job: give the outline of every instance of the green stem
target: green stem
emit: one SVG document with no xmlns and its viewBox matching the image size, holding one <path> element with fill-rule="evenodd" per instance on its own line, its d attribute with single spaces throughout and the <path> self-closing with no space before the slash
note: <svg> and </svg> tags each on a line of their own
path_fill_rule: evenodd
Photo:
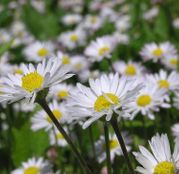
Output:
<svg viewBox="0 0 179 174">
<path fill-rule="evenodd" d="M 89 128 L 89 136 L 91 143 L 93 152 L 93 156 L 95 160 L 96 159 L 96 155 L 95 146 L 93 135 L 92 124 Z"/>
<path fill-rule="evenodd" d="M 113 128 L 118 140 L 120 145 L 123 152 L 123 154 L 126 160 L 130 173 L 130 174 L 134 174 L 134 169 L 133 171 L 132 165 L 130 161 L 126 147 L 122 136 L 119 130 L 118 123 L 116 117 L 113 117 L 111 120 L 111 124 Z"/>
<path fill-rule="evenodd" d="M 106 148 L 104 149 L 106 149 L 106 153 L 107 163 L 108 174 L 111 174 L 111 164 L 110 155 L 109 140 L 109 136 L 108 123 L 106 122 L 105 121 L 103 126 L 104 126 L 105 141 Z"/>
<path fill-rule="evenodd" d="M 67 134 L 63 128 L 54 115 L 50 109 L 48 105 L 44 99 L 40 100 L 37 100 L 37 103 L 44 109 L 55 125 L 56 127 L 60 132 L 63 136 L 70 146 L 74 154 L 79 161 L 79 162 L 84 170 L 85 173 L 88 174 L 92 174 L 91 170 L 88 167 L 84 159 L 79 152 L 75 146 L 71 139 Z"/>
</svg>

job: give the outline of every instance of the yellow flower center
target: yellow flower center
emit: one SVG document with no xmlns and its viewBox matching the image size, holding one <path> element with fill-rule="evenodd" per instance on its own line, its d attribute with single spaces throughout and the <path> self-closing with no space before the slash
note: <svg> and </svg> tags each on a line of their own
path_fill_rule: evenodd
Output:
<svg viewBox="0 0 179 174">
<path fill-rule="evenodd" d="M 73 42 L 77 42 L 78 40 L 78 36 L 76 34 L 72 34 L 70 38 L 71 41 Z"/>
<path fill-rule="evenodd" d="M 175 174 L 175 168 L 174 164 L 170 162 L 165 161 L 163 162 L 158 163 L 154 170 L 154 174 Z"/>
<path fill-rule="evenodd" d="M 105 93 L 104 95 L 100 95 L 96 100 L 94 104 L 94 110 L 98 111 L 99 112 L 105 109 L 108 110 L 109 110 L 109 109 L 112 105 L 116 105 L 120 103 L 118 102 L 120 102 L 118 97 L 115 95 L 111 93 Z"/>
<path fill-rule="evenodd" d="M 70 58 L 67 56 L 63 56 L 62 61 L 62 62 L 64 65 L 69 64 L 70 64 Z"/>
<path fill-rule="evenodd" d="M 126 75 L 132 75 L 130 76 L 136 75 L 136 69 L 134 65 L 130 64 L 126 67 L 125 72 Z"/>
<path fill-rule="evenodd" d="M 56 135 L 57 139 L 64 139 L 63 135 L 61 133 L 57 133 Z"/>
<path fill-rule="evenodd" d="M 99 52 L 99 56 L 100 54 L 101 56 L 106 54 L 110 49 L 108 46 L 103 46 L 105 47 L 101 47 L 98 52 Z"/>
<path fill-rule="evenodd" d="M 62 113 L 58 110 L 56 109 L 52 111 L 53 114 L 57 120 L 60 120 L 62 116 Z M 52 123 L 52 121 L 50 117 L 48 115 L 46 118 L 49 123 Z"/>
<path fill-rule="evenodd" d="M 61 99 L 67 98 L 69 94 L 67 90 L 62 90 L 58 92 L 57 96 Z"/>
<path fill-rule="evenodd" d="M 163 54 L 163 50 L 160 48 L 158 48 L 154 50 L 153 53 L 154 56 L 158 56 L 158 57 L 162 55 Z"/>
<path fill-rule="evenodd" d="M 31 166 L 33 167 L 30 167 L 26 169 L 25 168 L 24 174 L 39 174 L 40 171 L 39 168 L 35 167 L 36 166 Z"/>
<path fill-rule="evenodd" d="M 16 69 L 15 72 L 15 74 L 19 74 L 22 75 L 23 73 L 23 71 L 19 69 Z"/>
<path fill-rule="evenodd" d="M 44 77 L 39 74 L 39 73 L 35 71 L 30 73 L 26 75 L 25 75 L 21 78 L 22 82 L 22 88 L 29 92 L 32 92 L 33 91 L 41 88 L 44 80 Z"/>
<path fill-rule="evenodd" d="M 97 19 L 94 15 L 93 17 L 91 17 L 90 21 L 93 25 L 94 24 L 97 22 Z"/>
<path fill-rule="evenodd" d="M 159 88 L 169 88 L 170 86 L 169 82 L 166 80 L 159 80 L 158 82 Z"/>
<path fill-rule="evenodd" d="M 109 141 L 109 145 L 110 149 L 113 149 L 119 146 L 119 144 L 117 140 L 115 139 L 113 139 Z"/>
<path fill-rule="evenodd" d="M 81 70 L 82 68 L 82 63 L 78 62 L 80 63 L 76 63 L 74 66 L 76 70 Z"/>
<path fill-rule="evenodd" d="M 171 60 L 170 58 L 170 64 L 176 66 L 177 64 L 177 59 L 176 58 L 172 58 Z"/>
<path fill-rule="evenodd" d="M 151 97 L 148 95 L 142 95 L 138 97 L 137 102 L 138 106 L 144 107 L 150 104 L 151 102 Z"/>
<path fill-rule="evenodd" d="M 37 55 L 41 57 L 43 57 L 47 56 L 49 52 L 48 51 L 46 48 L 42 48 L 38 50 Z"/>
</svg>

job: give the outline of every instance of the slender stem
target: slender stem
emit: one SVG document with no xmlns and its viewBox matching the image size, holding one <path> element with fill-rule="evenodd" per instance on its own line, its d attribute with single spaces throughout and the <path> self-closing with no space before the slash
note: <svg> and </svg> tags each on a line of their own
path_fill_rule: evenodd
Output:
<svg viewBox="0 0 179 174">
<path fill-rule="evenodd" d="M 50 109 L 48 105 L 45 100 L 39 100 L 37 101 L 40 106 L 46 111 L 48 115 L 51 119 L 57 128 L 60 132 L 71 147 L 72 150 L 74 154 L 79 161 L 79 162 L 83 168 L 85 173 L 88 174 L 92 174 L 91 170 L 88 167 L 85 161 L 82 156 L 81 156 L 79 152 L 75 146 L 71 139 L 67 134 L 63 128 L 54 115 Z"/>
<path fill-rule="evenodd" d="M 119 130 L 118 123 L 116 117 L 113 117 L 111 120 L 111 124 L 117 137 L 119 142 L 125 158 L 130 172 L 130 174 L 134 174 L 134 173 L 131 162 L 130 161 L 126 147 L 122 136 Z"/>
<path fill-rule="evenodd" d="M 109 136 L 108 123 L 106 122 L 105 121 L 103 126 L 104 126 L 105 141 L 106 149 L 105 147 L 106 151 L 107 163 L 108 174 L 111 174 L 111 164 L 110 155 L 109 140 Z"/>
<path fill-rule="evenodd" d="M 93 135 L 92 124 L 89 128 L 89 137 L 91 142 L 93 153 L 94 159 L 96 159 L 96 155 L 95 146 Z"/>
</svg>

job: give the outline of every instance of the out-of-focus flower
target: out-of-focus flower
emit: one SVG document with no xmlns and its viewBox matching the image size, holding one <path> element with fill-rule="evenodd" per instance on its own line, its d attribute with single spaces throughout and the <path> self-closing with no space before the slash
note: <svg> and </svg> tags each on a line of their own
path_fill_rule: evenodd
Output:
<svg viewBox="0 0 179 174">
<path fill-rule="evenodd" d="M 33 131 L 38 131 L 36 130 L 43 129 L 43 127 L 46 131 L 50 130 L 53 126 L 53 121 L 51 119 L 44 110 L 41 110 L 37 112 L 31 119 L 32 125 L 31 127 Z M 55 100 L 53 100 L 53 102 L 49 104 L 49 107 L 52 112 L 57 120 L 62 123 L 64 123 L 68 121 L 67 114 L 66 105 L 64 103 L 60 103 L 60 104 Z"/>
<path fill-rule="evenodd" d="M 82 20 L 82 16 L 78 14 L 68 14 L 64 16 L 63 16 L 62 20 L 65 25 L 72 25 L 77 24 Z"/>
<path fill-rule="evenodd" d="M 86 36 L 85 32 L 83 30 L 79 29 L 78 29 L 74 31 L 69 31 L 62 33 L 58 39 L 59 42 L 63 45 L 69 49 L 73 49 L 79 46 L 81 46 L 85 44 Z"/>
<path fill-rule="evenodd" d="M 159 13 L 159 8 L 158 7 L 154 7 L 144 13 L 143 15 L 144 19 L 148 20 L 149 21 L 153 20 Z"/>
<path fill-rule="evenodd" d="M 142 75 L 143 71 L 144 71 L 144 67 L 140 66 L 142 65 L 136 62 L 128 61 L 130 62 L 126 63 L 122 61 L 116 61 L 118 62 L 114 62 L 113 66 L 116 72 L 118 72 L 122 75 L 125 75 L 129 77 L 134 77 Z"/>
<path fill-rule="evenodd" d="M 160 59 L 169 55 L 173 55 L 177 53 L 175 46 L 168 42 L 163 42 L 165 43 L 160 43 L 159 45 L 155 43 L 153 43 L 145 44 L 144 46 L 140 52 L 140 54 L 145 61 L 152 59 L 155 63 L 156 62 Z"/>
<path fill-rule="evenodd" d="M 49 134 L 50 138 L 50 144 L 53 145 L 57 145 L 61 147 L 64 147 L 68 145 L 68 144 L 62 134 L 55 128 L 55 129 L 50 131 L 50 136 Z M 67 132 L 67 129 L 64 130 Z"/>
<path fill-rule="evenodd" d="M 23 52 L 26 57 L 28 61 L 32 61 L 37 62 L 41 61 L 45 58 L 47 58 L 51 56 L 53 54 L 54 48 L 53 44 L 50 42 L 45 42 L 41 43 L 38 41 L 36 41 L 30 44 L 26 47 L 25 48 L 23 51 Z"/>
<path fill-rule="evenodd" d="M 44 160 L 43 158 L 33 158 L 35 157 L 28 159 L 28 161 L 22 163 L 22 167 L 19 168 L 11 172 L 11 174 L 33 174 L 48 173 L 52 172 L 51 166 L 49 162 Z"/>
<path fill-rule="evenodd" d="M 112 56 L 110 55 L 114 48 L 115 47 L 114 40 L 112 37 L 108 36 L 103 36 L 105 37 L 97 38 L 96 41 L 92 41 L 88 47 L 86 48 L 85 53 L 86 56 L 90 57 L 90 60 L 93 61 L 100 61 L 104 58 L 109 58 Z"/>
<path fill-rule="evenodd" d="M 175 70 L 177 69 L 178 58 L 179 60 L 178 55 L 174 54 L 176 55 L 168 55 L 164 57 L 166 58 L 162 59 L 162 62 L 167 68 Z"/>
<path fill-rule="evenodd" d="M 121 147 L 115 134 L 109 134 L 109 141 L 110 157 L 111 161 L 113 162 L 116 155 L 120 156 L 124 154 L 123 153 Z M 102 137 L 101 135 L 100 140 L 97 141 L 96 144 L 95 144 L 98 155 L 98 156 L 97 160 L 98 158 L 99 163 L 103 162 L 106 158 L 105 145 L 105 139 L 103 135 Z M 131 138 L 129 136 L 126 132 L 122 132 L 122 135 L 128 152 L 129 150 L 130 152 L 131 147 L 130 146 L 131 142 Z M 102 150 L 102 154 L 101 152 Z"/>
<path fill-rule="evenodd" d="M 130 17 L 127 15 L 123 15 L 125 16 L 120 16 L 116 22 L 115 24 L 117 31 L 119 31 L 121 33 L 126 32 L 130 27 Z"/>
</svg>

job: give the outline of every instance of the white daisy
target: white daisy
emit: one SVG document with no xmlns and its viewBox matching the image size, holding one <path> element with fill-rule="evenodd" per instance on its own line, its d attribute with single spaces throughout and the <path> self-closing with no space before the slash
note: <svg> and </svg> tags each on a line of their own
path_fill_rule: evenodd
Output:
<svg viewBox="0 0 179 174">
<path fill-rule="evenodd" d="M 12 72 L 12 67 L 8 61 L 9 61 L 9 53 L 8 52 L 4 53 L 4 54 L 0 56 L 0 77 L 8 73 Z"/>
<path fill-rule="evenodd" d="M 11 41 L 12 37 L 9 32 L 5 31 L 7 30 L 0 29 L 0 44 L 3 44 Z"/>
<path fill-rule="evenodd" d="M 58 58 L 59 58 L 62 64 L 65 65 L 71 65 L 71 59 L 69 55 L 60 51 L 58 51 L 56 55 L 57 57 Z"/>
<path fill-rule="evenodd" d="M 120 156 L 124 154 L 123 153 L 121 147 L 115 134 L 109 134 L 109 142 L 110 154 L 110 158 L 112 162 L 113 162 L 116 155 Z M 99 141 L 95 142 L 97 143 L 95 144 L 98 155 L 98 158 L 97 159 L 99 163 L 103 162 L 106 158 L 105 145 L 105 140 L 104 136 L 101 136 Z M 129 150 L 130 152 L 131 146 L 130 148 L 131 140 L 131 139 L 126 132 L 123 132 L 122 135 L 128 152 Z"/>
<path fill-rule="evenodd" d="M 172 23 L 173 23 L 174 28 L 179 29 L 179 18 L 175 18 Z"/>
<path fill-rule="evenodd" d="M 131 119 L 136 116 L 140 111 L 141 113 L 141 114 L 150 118 L 150 119 L 154 119 L 154 115 L 153 112 L 158 112 L 160 107 L 167 108 L 171 106 L 163 99 L 166 99 L 167 97 L 166 90 L 164 89 L 159 89 L 158 86 L 153 83 L 149 80 L 145 78 L 145 79 L 142 80 L 145 85 L 142 89 L 137 96 L 135 101 L 130 103 L 128 103 L 127 108 L 128 108 L 128 112 L 132 112 L 132 116 Z"/>
<path fill-rule="evenodd" d="M 159 8 L 155 6 L 150 9 L 146 11 L 145 12 L 143 15 L 143 17 L 144 19 L 149 21 L 154 19 L 159 13 Z"/>
<path fill-rule="evenodd" d="M 46 131 L 50 130 L 53 126 L 54 125 L 52 120 L 51 119 L 44 110 L 41 110 L 37 112 L 31 119 L 32 126 L 31 127 L 33 131 L 38 131 L 36 130 L 43 129 L 43 127 Z M 52 112 L 57 120 L 62 123 L 64 123 L 68 121 L 67 114 L 66 105 L 64 103 L 58 104 L 56 100 L 53 100 L 53 102 L 49 104 L 49 107 Z"/>
<path fill-rule="evenodd" d="M 116 61 L 118 62 L 114 62 L 113 65 L 115 71 L 118 72 L 123 75 L 130 77 L 134 77 L 142 75 L 142 74 L 144 70 L 144 68 L 139 63 L 130 61 L 127 63 L 126 63 L 123 61 Z"/>
<path fill-rule="evenodd" d="M 158 133 L 156 136 L 152 137 L 151 141 L 149 141 L 149 143 L 152 153 L 142 146 L 139 146 L 139 148 L 140 152 L 135 152 L 134 154 L 136 158 L 136 160 L 141 164 L 140 168 L 139 165 L 136 169 L 136 171 L 142 174 L 177 174 L 179 169 L 179 147 L 176 143 L 175 147 L 174 152 L 175 153 L 171 154 L 170 146 L 168 138 L 166 134 L 162 134 L 161 137 Z"/>
<path fill-rule="evenodd" d="M 90 78 L 89 83 L 90 87 L 87 87 L 79 83 L 77 84 L 78 92 L 76 91 L 71 93 L 71 101 L 69 101 L 69 105 L 72 106 L 71 110 L 72 114 L 72 118 L 79 119 L 90 118 L 84 123 L 83 128 L 87 127 L 95 121 L 99 119 L 103 116 L 105 116 L 108 122 L 111 118 L 114 112 L 124 117 L 130 117 L 129 113 L 125 112 L 124 108 L 128 105 L 133 101 L 135 100 L 135 98 L 139 91 L 141 87 L 142 86 L 137 83 L 137 81 L 132 80 L 128 81 L 125 77 L 119 78 L 118 74 L 114 74 L 116 75 L 109 75 L 111 76 L 103 75 L 102 74 L 101 78 L 95 80 L 91 79 Z"/>
<path fill-rule="evenodd" d="M 74 55 L 76 56 L 72 56 L 71 59 L 72 71 L 76 73 L 81 73 L 81 71 L 88 69 L 90 65 L 90 62 L 86 59 L 87 58 L 81 55 Z"/>
<path fill-rule="evenodd" d="M 103 23 L 103 18 L 99 17 L 101 16 L 91 15 L 87 15 L 82 23 L 82 26 L 83 24 L 84 28 L 90 30 L 88 31 L 93 31 L 97 30 L 102 27 Z"/>
<path fill-rule="evenodd" d="M 169 90 L 174 91 L 178 89 L 179 89 L 179 74 L 178 74 L 174 71 L 169 74 L 165 71 L 164 70 L 160 70 L 158 74 L 151 75 L 147 78 L 151 78 L 149 79 L 156 85 L 158 85 L 158 88 L 161 89 L 163 88 Z"/>
<path fill-rule="evenodd" d="M 46 161 L 42 158 L 33 158 L 35 157 L 28 159 L 28 161 L 27 162 L 23 162 L 21 167 L 11 172 L 11 174 L 35 174 L 48 173 L 52 172 L 51 168 L 51 164 L 50 166 L 49 162 Z"/>
<path fill-rule="evenodd" d="M 29 101 L 33 102 L 35 99 L 38 92 L 50 87 L 56 85 L 62 81 L 72 76 L 72 74 L 68 74 L 70 68 L 66 66 L 62 66 L 58 61 L 58 59 L 54 58 L 54 59 L 47 60 L 49 61 L 44 60 L 35 67 L 31 64 L 27 65 L 29 66 L 23 65 L 22 71 L 23 73 L 22 75 L 16 74 L 8 74 L 7 77 L 2 78 L 3 83 L 1 84 L 3 87 L 1 88 L 0 95 L 0 102 L 11 102 L 11 103 L 22 99 L 26 99 Z"/>
<path fill-rule="evenodd" d="M 48 57 L 52 55 L 54 50 L 54 47 L 52 43 L 50 42 L 44 42 L 42 43 L 38 41 L 36 41 L 30 44 L 26 47 L 24 48 L 23 52 L 28 61 L 32 61 L 37 62 L 44 60 L 43 59 Z"/>
<path fill-rule="evenodd" d="M 62 134 L 55 128 L 54 130 L 51 130 L 49 135 L 50 137 L 50 144 L 52 145 L 56 145 L 56 144 L 61 147 L 64 147 L 68 145 L 68 144 Z M 67 129 L 64 128 L 66 132 L 67 132 Z"/>
<path fill-rule="evenodd" d="M 178 55 L 168 55 L 167 57 L 166 55 L 164 59 L 162 59 L 162 62 L 167 68 L 175 70 L 177 69 L 178 59 L 179 61 Z"/>
<path fill-rule="evenodd" d="M 69 85 L 65 83 L 62 83 L 51 87 L 49 91 L 49 95 L 56 99 L 57 100 L 67 99 L 69 96 L 70 91 L 74 89 L 75 88 L 71 85 Z"/>
<path fill-rule="evenodd" d="M 79 29 L 73 31 L 69 31 L 62 33 L 58 39 L 59 42 L 63 45 L 69 49 L 73 49 L 79 46 L 83 46 L 85 44 L 86 36 L 83 30 Z"/>
<path fill-rule="evenodd" d="M 130 27 L 130 16 L 128 15 L 121 15 L 118 19 L 115 24 L 117 31 L 119 31 L 121 33 L 126 32 Z"/>
<path fill-rule="evenodd" d="M 145 44 L 141 51 L 140 50 L 140 54 L 144 60 L 148 60 L 152 59 L 155 62 L 162 58 L 168 56 L 166 55 L 171 55 L 176 54 L 176 49 L 174 45 L 173 45 L 169 42 L 164 42 L 159 44 L 153 43 Z"/>
<path fill-rule="evenodd" d="M 129 36 L 127 34 L 121 33 L 117 31 L 113 33 L 113 36 L 117 44 L 123 44 L 127 45 L 129 42 Z"/>
<path fill-rule="evenodd" d="M 85 53 L 86 56 L 90 57 L 90 60 L 93 61 L 101 61 L 104 57 L 109 58 L 112 56 L 110 55 L 113 50 L 115 46 L 113 37 L 107 36 L 103 36 L 105 37 L 97 38 L 96 41 L 92 41 L 88 47 L 86 48 Z"/>
<path fill-rule="evenodd" d="M 82 16 L 79 14 L 68 14 L 64 16 L 63 15 L 62 22 L 66 25 L 72 25 L 77 24 L 82 20 Z"/>
</svg>

